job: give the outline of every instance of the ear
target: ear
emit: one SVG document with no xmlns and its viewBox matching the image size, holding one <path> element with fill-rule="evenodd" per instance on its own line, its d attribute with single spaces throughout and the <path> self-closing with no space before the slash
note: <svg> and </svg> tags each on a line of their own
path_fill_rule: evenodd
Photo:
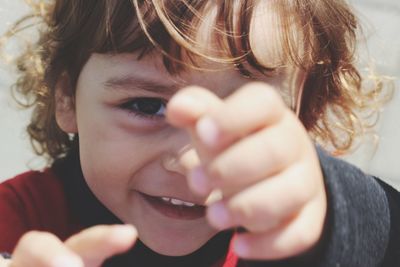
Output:
<svg viewBox="0 0 400 267">
<path fill-rule="evenodd" d="M 74 94 L 72 94 L 72 89 L 68 75 L 61 75 L 56 85 L 55 92 L 55 113 L 56 121 L 58 125 L 64 132 L 69 133 L 77 133 L 78 131 L 76 116 L 75 107 Z"/>
</svg>

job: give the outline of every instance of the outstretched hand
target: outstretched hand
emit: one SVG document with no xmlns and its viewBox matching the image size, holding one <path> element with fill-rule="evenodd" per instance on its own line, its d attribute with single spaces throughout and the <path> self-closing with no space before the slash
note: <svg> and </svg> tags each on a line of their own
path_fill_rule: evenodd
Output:
<svg viewBox="0 0 400 267">
<path fill-rule="evenodd" d="M 0 267 L 25 267 L 29 266 L 52 267 L 99 267 L 108 258 L 116 254 L 122 253 L 132 247 L 137 237 L 137 232 L 132 226 L 124 225 L 104 226 L 102 225 L 89 228 L 67 239 L 64 243 L 51 233 L 34 231 L 29 232 L 22 237 L 16 247 L 11 260 L 0 259 Z"/>
<path fill-rule="evenodd" d="M 275 260 L 297 255 L 306 251 L 316 244 L 322 234 L 326 211 L 326 196 L 322 173 L 314 146 L 302 124 L 293 112 L 287 107 L 274 89 L 264 83 L 252 83 L 244 86 L 225 99 L 221 99 L 205 88 L 191 87 L 179 91 L 170 101 L 167 108 L 167 118 L 172 125 L 186 130 L 190 133 L 192 141 L 202 164 L 192 169 L 188 175 L 188 183 L 194 193 L 205 196 L 216 190 L 222 192 L 223 198 L 207 207 L 207 216 L 209 223 L 220 230 L 236 227 L 244 227 L 247 231 L 238 235 L 234 244 L 235 250 L 240 257 L 252 259 Z"/>
</svg>

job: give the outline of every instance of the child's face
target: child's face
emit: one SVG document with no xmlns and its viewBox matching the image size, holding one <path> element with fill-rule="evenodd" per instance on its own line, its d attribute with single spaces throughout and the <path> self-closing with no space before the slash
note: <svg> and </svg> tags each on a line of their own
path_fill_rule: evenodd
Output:
<svg viewBox="0 0 400 267">
<path fill-rule="evenodd" d="M 209 226 L 204 216 L 204 207 L 206 199 L 200 198 L 189 191 L 185 176 L 186 172 L 199 162 L 198 158 L 191 147 L 188 133 L 183 130 L 171 127 L 164 118 L 165 104 L 175 92 L 186 85 L 196 85 L 204 87 L 223 98 L 250 80 L 231 69 L 214 72 L 191 71 L 174 78 L 162 69 L 160 57 L 147 57 L 138 61 L 134 55 L 126 55 L 110 56 L 93 54 L 83 69 L 78 80 L 76 95 L 76 108 L 73 118 L 79 136 L 81 163 L 85 179 L 93 192 L 103 204 L 124 222 L 136 225 L 140 239 L 148 246 L 157 252 L 168 255 L 183 255 L 194 252 L 218 232 Z M 287 73 L 273 78 L 259 78 L 281 89 L 286 86 Z"/>
</svg>

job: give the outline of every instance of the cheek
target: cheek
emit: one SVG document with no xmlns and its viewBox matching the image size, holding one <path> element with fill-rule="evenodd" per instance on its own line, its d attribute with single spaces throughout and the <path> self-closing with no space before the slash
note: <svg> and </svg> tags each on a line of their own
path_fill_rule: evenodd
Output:
<svg viewBox="0 0 400 267">
<path fill-rule="evenodd" d="M 119 188 L 126 188 L 126 185 L 130 183 L 132 178 L 139 171 L 148 163 L 156 158 L 159 151 L 152 135 L 141 135 L 119 128 L 110 121 L 98 121 L 92 120 L 91 122 L 83 125 L 79 125 L 79 135 L 81 162 L 83 172 L 88 184 L 94 186 L 98 189 L 105 188 L 108 190 L 115 190 Z"/>
</svg>

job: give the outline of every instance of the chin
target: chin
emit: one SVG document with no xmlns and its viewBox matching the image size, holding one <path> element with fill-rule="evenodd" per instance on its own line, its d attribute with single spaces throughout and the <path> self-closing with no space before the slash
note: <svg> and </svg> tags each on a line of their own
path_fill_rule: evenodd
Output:
<svg viewBox="0 0 400 267">
<path fill-rule="evenodd" d="M 145 197 L 141 194 L 136 193 L 132 195 L 133 199 L 128 206 L 116 213 L 121 215 L 121 220 L 134 225 L 138 231 L 141 242 L 153 251 L 159 254 L 167 256 L 182 256 L 190 254 L 194 252 L 200 248 L 219 232 L 210 226 L 206 219 L 204 211 L 200 212 L 192 212 L 183 212 L 181 207 L 178 208 L 169 204 L 165 204 L 159 200 L 155 201 L 153 197 Z M 126 213 L 125 211 L 131 209 L 132 213 Z"/>
<path fill-rule="evenodd" d="M 171 247 L 167 248 L 163 247 L 152 247 L 145 244 L 147 246 L 153 251 L 161 255 L 168 256 L 176 257 L 189 255 L 199 249 L 202 246 L 197 246 L 190 249 L 189 249 L 186 247 Z"/>
<path fill-rule="evenodd" d="M 162 237 L 155 240 L 148 240 L 145 238 L 140 239 L 145 245 L 153 251 L 159 254 L 166 256 L 183 256 L 188 255 L 198 250 L 204 245 L 212 238 L 214 234 L 201 238 L 196 238 L 193 236 L 189 236 L 183 239 L 182 236 L 176 236 L 173 238 L 163 239 Z"/>
</svg>

